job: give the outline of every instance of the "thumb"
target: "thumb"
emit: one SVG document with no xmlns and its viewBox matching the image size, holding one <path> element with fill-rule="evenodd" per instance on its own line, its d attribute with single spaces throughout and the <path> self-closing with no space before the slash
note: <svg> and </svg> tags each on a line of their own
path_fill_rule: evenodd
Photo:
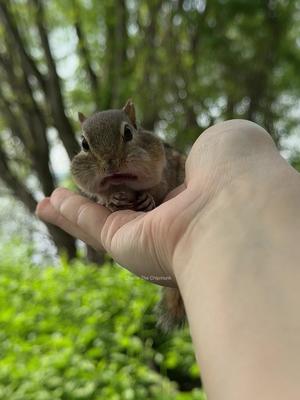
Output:
<svg viewBox="0 0 300 400">
<path fill-rule="evenodd" d="M 155 234 L 156 231 L 155 226 L 155 210 L 147 213 L 125 210 L 112 213 L 106 220 L 101 232 L 101 242 L 106 249 L 118 263 L 132 272 L 136 275 L 148 280 L 149 279 L 155 283 L 165 286 L 176 286 L 175 278 L 167 269 L 162 262 L 163 258 L 159 256 Z"/>
</svg>

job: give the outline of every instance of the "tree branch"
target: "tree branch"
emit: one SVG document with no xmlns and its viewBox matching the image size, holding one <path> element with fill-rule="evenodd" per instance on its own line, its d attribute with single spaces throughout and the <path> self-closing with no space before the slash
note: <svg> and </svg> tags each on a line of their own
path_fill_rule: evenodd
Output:
<svg viewBox="0 0 300 400">
<path fill-rule="evenodd" d="M 121 87 L 122 77 L 126 71 L 127 55 L 126 51 L 128 42 L 127 25 L 128 13 L 125 0 L 116 0 L 116 4 L 112 6 L 107 5 L 106 12 L 107 14 L 105 19 L 106 23 L 106 46 L 107 50 L 106 67 L 106 84 L 105 97 L 103 107 L 105 108 L 115 108 L 120 107 L 120 104 L 122 92 Z"/>
<path fill-rule="evenodd" d="M 34 167 L 39 179 L 42 188 L 45 195 L 49 195 L 55 189 L 55 178 L 50 168 L 49 151 L 49 146 L 46 133 L 47 129 L 46 123 L 40 110 L 34 99 L 32 91 L 27 79 L 26 75 L 23 74 L 23 81 L 21 82 L 14 72 L 12 67 L 7 70 L 5 67 L 7 63 L 3 63 L 3 57 L 0 56 L 0 65 L 4 67 L 9 77 L 12 94 L 17 89 L 16 104 L 20 103 L 18 116 L 14 111 L 11 102 L 5 96 L 0 87 L 0 95 L 2 106 L 2 111 L 8 126 L 10 126 L 12 134 L 21 140 L 31 159 Z"/>
<path fill-rule="evenodd" d="M 48 78 L 46 88 L 46 94 L 49 98 L 50 106 L 53 118 L 53 122 L 58 131 L 59 136 L 65 147 L 70 159 L 78 152 L 79 148 L 72 126 L 65 113 L 65 106 L 63 98 L 60 80 L 56 70 L 56 67 L 54 59 L 52 55 L 45 26 L 46 26 L 42 1 L 38 0 L 30 0 L 36 6 L 36 23 L 38 30 L 43 50 L 44 50 L 46 61 L 48 68 Z"/>
<path fill-rule="evenodd" d="M 94 70 L 92 66 L 90 55 L 87 42 L 85 37 L 83 31 L 80 21 L 80 7 L 76 0 L 73 0 L 73 7 L 75 15 L 75 20 L 74 25 L 77 37 L 78 43 L 78 51 L 80 58 L 83 62 L 90 85 L 91 90 L 93 97 L 96 109 L 100 109 L 101 100 L 99 79 Z"/>
<path fill-rule="evenodd" d="M 24 64 L 26 71 L 29 75 L 33 75 L 38 81 L 42 89 L 45 90 L 46 83 L 44 77 L 38 69 L 34 61 L 27 51 L 26 47 L 16 26 L 13 19 L 10 14 L 5 4 L 9 4 L 9 0 L 0 0 L 0 16 L 6 27 L 7 31 L 10 35 L 13 40 L 16 47 L 21 57 L 24 62 Z"/>
<path fill-rule="evenodd" d="M 17 198 L 22 201 L 30 212 L 34 214 L 37 203 L 33 196 L 28 190 L 24 184 L 14 175 L 10 169 L 8 164 L 8 160 L 6 154 L 0 145 L 0 164 L 1 178 L 5 183 L 12 191 Z"/>
<path fill-rule="evenodd" d="M 31 193 L 20 179 L 11 171 L 6 154 L 0 144 L 0 166 L 1 178 L 8 188 L 12 191 L 16 198 L 22 202 L 31 214 L 34 214 L 36 209 L 37 203 L 35 199 Z M 70 258 L 74 258 L 76 255 L 76 251 L 75 240 L 69 235 L 55 226 L 46 223 L 47 229 L 48 229 L 55 244 L 60 251 L 66 251 Z"/>
</svg>

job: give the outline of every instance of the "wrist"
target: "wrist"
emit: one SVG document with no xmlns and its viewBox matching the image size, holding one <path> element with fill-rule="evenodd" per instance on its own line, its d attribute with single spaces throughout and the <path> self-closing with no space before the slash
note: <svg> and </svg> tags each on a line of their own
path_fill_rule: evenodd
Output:
<svg viewBox="0 0 300 400">
<path fill-rule="evenodd" d="M 261 392 L 271 380 L 280 382 L 280 375 L 286 371 L 286 380 L 293 388 L 293 372 L 286 361 L 290 360 L 292 365 L 300 358 L 296 350 L 298 346 L 290 346 L 292 339 L 288 337 L 299 322 L 298 312 L 292 312 L 300 308 L 300 302 L 287 293 L 296 293 L 300 276 L 299 272 L 295 272 L 296 260 L 300 260 L 300 252 L 297 238 L 300 230 L 299 200 L 300 196 L 300 176 L 280 160 L 264 170 L 257 169 L 238 176 L 222 188 L 210 202 L 197 214 L 181 239 L 174 253 L 174 273 L 185 304 L 192 336 L 208 394 L 212 398 L 223 398 L 218 388 L 226 386 L 234 398 L 247 398 L 244 391 L 248 392 L 251 399 L 252 382 L 261 375 Z M 277 328 L 282 322 L 292 329 L 287 335 Z M 251 371 L 246 373 L 243 366 L 247 365 Z M 289 276 L 294 276 L 294 282 L 289 280 Z M 273 365 L 277 366 L 271 373 Z"/>
</svg>

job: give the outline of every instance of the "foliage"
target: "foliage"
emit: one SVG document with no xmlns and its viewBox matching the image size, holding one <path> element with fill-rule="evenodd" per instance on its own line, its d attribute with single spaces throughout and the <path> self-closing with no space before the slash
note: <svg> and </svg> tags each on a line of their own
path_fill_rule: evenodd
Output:
<svg viewBox="0 0 300 400">
<path fill-rule="evenodd" d="M 299 153 L 297 154 L 296 154 L 292 157 L 291 164 L 294 168 L 300 172 L 300 153 Z"/>
<path fill-rule="evenodd" d="M 181 373 L 185 381 L 194 381 L 199 372 L 196 366 L 190 340 L 186 330 L 167 336 L 158 331 L 155 326 L 155 314 L 153 310 L 159 296 L 157 287 L 132 276 L 126 271 L 115 265 L 107 265 L 100 269 L 85 265 L 78 261 L 70 265 L 63 259 L 58 267 L 49 267 L 43 268 L 33 267 L 28 260 L 28 252 L 25 246 L 21 246 L 16 256 L 12 256 L 11 248 L 2 249 L 2 256 L 0 264 L 0 354 L 0 398 L 14 400 L 96 399 L 125 400 L 137 399 L 178 400 L 204 400 L 204 395 L 198 388 L 188 392 L 180 392 L 176 382 L 171 382 L 168 377 L 176 370 L 177 377 Z"/>
</svg>

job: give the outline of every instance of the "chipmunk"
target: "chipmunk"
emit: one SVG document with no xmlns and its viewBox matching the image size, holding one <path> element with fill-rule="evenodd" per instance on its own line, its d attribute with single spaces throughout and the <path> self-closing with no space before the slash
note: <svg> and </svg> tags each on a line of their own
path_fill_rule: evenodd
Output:
<svg viewBox="0 0 300 400">
<path fill-rule="evenodd" d="M 149 211 L 161 204 L 167 194 L 184 181 L 184 175 L 185 157 L 152 133 L 137 126 L 135 108 L 132 101 L 128 100 L 123 108 L 98 112 L 87 118 L 81 113 L 77 113 L 81 124 L 82 132 L 81 144 L 82 150 L 73 159 L 71 165 L 71 172 L 74 180 L 78 187 L 89 197 L 113 211 L 125 209 L 131 209 L 137 211 Z M 167 330 L 181 323 L 185 318 L 184 306 L 178 289 L 170 288 L 164 288 L 164 293 L 160 307 L 163 311 L 159 323 L 162 328 Z"/>
</svg>

